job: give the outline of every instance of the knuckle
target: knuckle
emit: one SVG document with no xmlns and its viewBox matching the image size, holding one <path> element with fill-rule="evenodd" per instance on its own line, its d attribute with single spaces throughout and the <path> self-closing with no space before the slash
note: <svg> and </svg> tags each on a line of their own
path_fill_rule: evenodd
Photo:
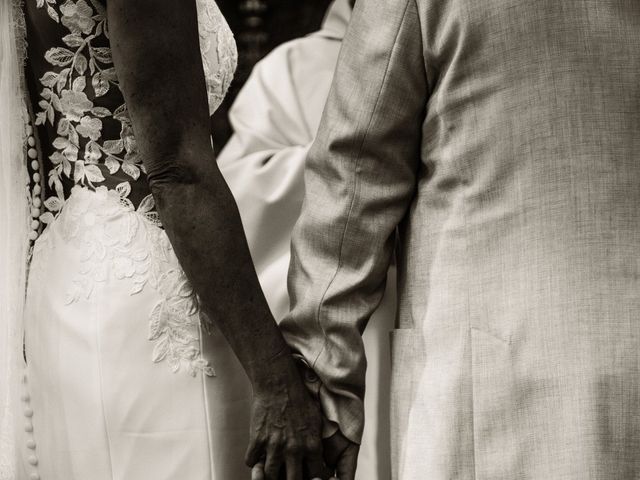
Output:
<svg viewBox="0 0 640 480">
<path fill-rule="evenodd" d="M 305 448 L 308 452 L 312 452 L 312 453 L 320 451 L 322 446 L 321 442 L 319 438 L 315 436 L 312 436 L 307 438 L 305 444 Z"/>
<path fill-rule="evenodd" d="M 286 449 L 287 453 L 295 455 L 302 453 L 303 449 L 301 444 L 297 440 L 293 440 L 288 443 Z"/>
<path fill-rule="evenodd" d="M 280 436 L 273 436 L 268 438 L 267 444 L 269 448 L 276 451 L 280 450 L 284 447 L 283 440 Z"/>
</svg>

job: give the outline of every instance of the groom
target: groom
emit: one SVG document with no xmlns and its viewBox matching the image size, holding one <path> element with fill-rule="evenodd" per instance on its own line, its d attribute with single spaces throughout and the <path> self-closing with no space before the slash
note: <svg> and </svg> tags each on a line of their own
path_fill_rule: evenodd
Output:
<svg viewBox="0 0 640 480">
<path fill-rule="evenodd" d="M 352 480 L 363 426 L 365 360 L 360 336 L 384 289 L 385 275 L 395 248 L 399 258 L 399 311 L 393 341 L 393 408 L 394 478 L 403 480 L 486 479 L 607 479 L 640 477 L 640 34 L 640 2 L 613 0 L 488 0 L 480 3 L 455 0 L 364 0 L 357 4 L 319 134 L 307 161 L 305 208 L 294 232 L 290 275 L 291 313 L 281 324 L 287 339 L 320 381 L 308 382 L 325 411 L 326 461 L 337 467 L 340 480 Z"/>
</svg>

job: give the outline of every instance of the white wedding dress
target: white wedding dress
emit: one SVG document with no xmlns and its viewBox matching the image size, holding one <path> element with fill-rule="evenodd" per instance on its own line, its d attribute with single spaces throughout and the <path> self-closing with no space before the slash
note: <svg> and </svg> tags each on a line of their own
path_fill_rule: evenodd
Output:
<svg viewBox="0 0 640 480">
<path fill-rule="evenodd" d="M 30 86 L 34 125 L 27 127 L 33 250 L 29 274 L 25 318 L 25 368 L 22 397 L 24 418 L 19 447 L 22 460 L 18 477 L 35 480 L 99 480 L 240 479 L 249 476 L 242 459 L 248 439 L 250 393 L 241 368 L 222 336 L 214 331 L 206 334 L 201 325 L 197 302 L 155 213 L 130 121 L 113 66 L 104 7 L 96 0 L 26 0 Z M 199 33 L 211 112 L 220 105 L 234 73 L 237 57 L 232 34 L 213 0 L 198 0 Z"/>
</svg>

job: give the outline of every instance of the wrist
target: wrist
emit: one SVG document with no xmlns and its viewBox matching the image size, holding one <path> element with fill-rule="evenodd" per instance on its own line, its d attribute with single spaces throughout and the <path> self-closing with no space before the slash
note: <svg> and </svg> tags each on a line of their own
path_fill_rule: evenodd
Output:
<svg viewBox="0 0 640 480">
<path fill-rule="evenodd" d="M 253 363 L 250 376 L 255 394 L 267 393 L 272 394 L 283 390 L 283 388 L 294 383 L 301 383 L 300 375 L 294 359 L 291 354 L 289 347 L 285 344 L 277 353 L 261 361 Z"/>
</svg>

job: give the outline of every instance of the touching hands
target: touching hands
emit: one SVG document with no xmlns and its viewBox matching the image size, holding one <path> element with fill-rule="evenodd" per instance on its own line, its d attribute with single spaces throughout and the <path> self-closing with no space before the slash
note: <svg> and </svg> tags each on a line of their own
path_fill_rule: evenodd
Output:
<svg viewBox="0 0 640 480">
<path fill-rule="evenodd" d="M 316 479 L 327 480 L 332 477 L 325 464 L 322 452 L 321 430 L 322 422 L 320 408 L 305 386 L 294 360 L 287 349 L 270 362 L 268 372 L 254 386 L 254 394 L 251 437 L 245 460 L 248 466 L 252 468 L 252 480 L 303 480 Z"/>
<path fill-rule="evenodd" d="M 360 446 L 352 442 L 348 439 L 338 430 L 334 435 L 328 438 L 323 441 L 324 451 L 324 458 L 331 471 L 335 472 L 335 476 L 340 480 L 354 480 Z"/>
</svg>

